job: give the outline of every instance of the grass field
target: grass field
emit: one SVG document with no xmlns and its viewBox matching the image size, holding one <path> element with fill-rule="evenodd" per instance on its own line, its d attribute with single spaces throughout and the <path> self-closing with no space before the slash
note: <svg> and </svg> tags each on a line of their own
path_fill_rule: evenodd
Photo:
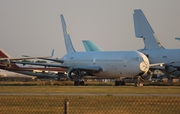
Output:
<svg viewBox="0 0 180 114">
<path fill-rule="evenodd" d="M 0 114 L 63 114 L 64 100 L 68 98 L 69 104 L 69 114 L 121 114 L 119 113 L 126 114 L 139 114 L 143 113 L 150 114 L 179 114 L 180 110 L 180 97 L 176 96 L 147 96 L 149 95 L 143 96 L 115 96 L 112 94 L 180 94 L 180 86 L 146 86 L 142 87 L 126 86 L 56 86 L 49 86 L 45 85 L 37 86 L 4 86 L 0 85 L 0 93 L 10 93 L 10 95 L 0 95 Z M 72 94 L 70 93 L 87 94 L 87 93 L 94 94 L 108 94 L 104 96 L 80 96 L 76 95 L 72 96 L 58 95 L 17 95 L 11 95 L 11 93 L 65 93 Z"/>
<path fill-rule="evenodd" d="M 14 93 L 12 92 L 21 93 L 25 93 L 23 92 L 30 93 L 83 93 L 100 94 L 180 94 L 180 86 L 146 86 L 142 87 L 126 86 L 0 86 L 0 93 Z"/>
</svg>

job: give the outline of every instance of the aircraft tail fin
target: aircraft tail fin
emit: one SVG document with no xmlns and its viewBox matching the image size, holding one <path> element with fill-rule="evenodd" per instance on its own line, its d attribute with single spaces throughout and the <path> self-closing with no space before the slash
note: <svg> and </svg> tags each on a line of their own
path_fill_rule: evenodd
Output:
<svg viewBox="0 0 180 114">
<path fill-rule="evenodd" d="M 65 42 L 66 48 L 67 53 L 74 52 L 75 52 L 74 47 L 73 47 L 71 39 L 66 25 L 64 18 L 65 17 L 61 14 L 60 16 L 62 25 L 63 33 Z"/>
<path fill-rule="evenodd" d="M 101 49 L 95 44 L 93 42 L 89 40 L 82 40 L 84 46 L 87 52 L 88 51 L 102 51 L 102 49 Z"/>
<path fill-rule="evenodd" d="M 144 49 L 154 49 L 163 48 L 163 47 L 158 40 L 155 33 L 154 32 L 148 21 L 145 16 L 143 12 L 141 11 L 143 10 L 138 9 L 136 10 L 134 10 L 133 18 L 134 20 L 135 36 L 138 38 L 143 38 L 144 44 L 145 45 Z"/>
<path fill-rule="evenodd" d="M 54 49 L 52 49 L 51 57 L 52 56 L 53 58 L 54 54 Z"/>
<path fill-rule="evenodd" d="M 0 58 L 11 58 L 9 54 L 5 52 L 1 47 L 0 49 Z"/>
<path fill-rule="evenodd" d="M 8 63 L 6 64 L 12 64 L 10 66 L 14 68 L 20 68 L 14 63 L 10 63 L 9 59 L 7 59 L 12 57 L 1 48 L 0 49 L 0 58 L 7 58 L 6 62 Z M 3 63 L 1 60 L 0 62 L 1 66 Z"/>
</svg>

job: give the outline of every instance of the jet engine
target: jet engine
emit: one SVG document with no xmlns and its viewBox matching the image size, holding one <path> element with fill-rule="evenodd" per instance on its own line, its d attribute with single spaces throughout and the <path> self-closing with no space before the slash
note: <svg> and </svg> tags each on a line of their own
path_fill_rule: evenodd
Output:
<svg viewBox="0 0 180 114">
<path fill-rule="evenodd" d="M 6 60 L 2 60 L 0 61 L 3 65 L 4 66 L 7 68 L 10 68 L 11 67 L 11 63 L 9 59 L 4 59 Z"/>
<path fill-rule="evenodd" d="M 81 73 L 78 69 L 70 68 L 67 73 L 67 78 L 72 81 L 76 81 L 80 79 L 81 77 Z"/>
<path fill-rule="evenodd" d="M 169 75 L 173 75 L 177 77 L 180 77 L 180 71 L 176 68 L 172 66 L 165 66 L 165 71 L 166 75 L 171 76 Z"/>
</svg>

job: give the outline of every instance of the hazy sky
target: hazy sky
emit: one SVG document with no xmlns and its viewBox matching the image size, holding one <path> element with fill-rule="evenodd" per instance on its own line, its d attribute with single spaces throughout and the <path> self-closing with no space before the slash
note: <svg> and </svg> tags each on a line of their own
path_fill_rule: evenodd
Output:
<svg viewBox="0 0 180 114">
<path fill-rule="evenodd" d="M 162 45 L 166 48 L 180 48 L 180 41 L 175 40 L 175 37 L 180 37 L 180 0 L 0 0 L 0 47 L 2 48 L 13 57 L 19 57 L 23 54 L 34 56 L 46 56 L 51 54 L 51 50 L 55 48 L 55 57 L 62 57 L 66 52 L 60 20 L 60 14 L 63 14 L 70 33 L 73 44 L 76 51 L 84 51 L 82 40 L 86 39 L 90 40 L 94 42 L 102 49 L 107 51 L 130 50 L 136 50 L 144 47 L 142 39 L 135 38 L 133 20 L 133 9 L 142 9 L 145 15 L 150 23 L 158 38 Z"/>
</svg>

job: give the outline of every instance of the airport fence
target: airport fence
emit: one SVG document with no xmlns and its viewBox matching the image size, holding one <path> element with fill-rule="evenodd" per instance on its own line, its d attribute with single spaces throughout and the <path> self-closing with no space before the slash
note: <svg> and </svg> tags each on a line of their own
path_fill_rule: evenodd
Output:
<svg viewBox="0 0 180 114">
<path fill-rule="evenodd" d="M 78 95 L 71 96 L 61 95 L 1 95 L 0 98 L 0 114 L 144 114 L 179 114 L 180 112 L 180 97 L 178 96 L 146 96 L 142 95 L 136 96 L 127 96 L 99 95 L 84 95 L 86 96 Z"/>
</svg>

